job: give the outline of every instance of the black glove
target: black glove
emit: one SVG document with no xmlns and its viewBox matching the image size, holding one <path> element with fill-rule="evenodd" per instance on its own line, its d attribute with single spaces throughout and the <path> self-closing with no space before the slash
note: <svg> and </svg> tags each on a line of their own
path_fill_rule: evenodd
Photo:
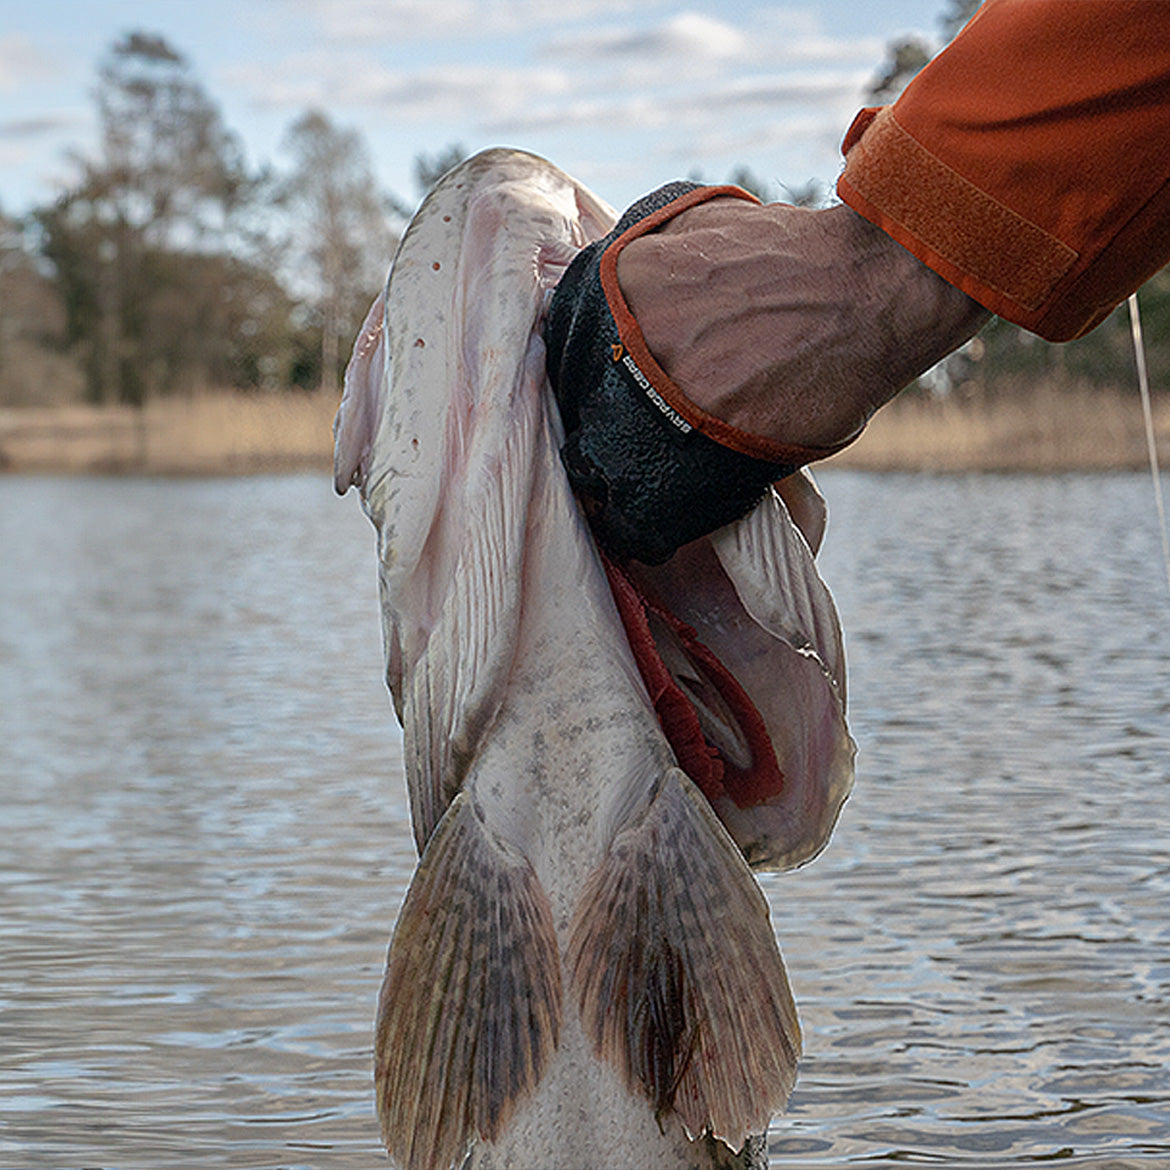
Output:
<svg viewBox="0 0 1170 1170">
<path fill-rule="evenodd" d="M 723 423 L 690 404 L 654 361 L 617 285 L 616 256 L 629 240 L 654 229 L 690 206 L 717 196 L 751 197 L 739 189 L 676 181 L 632 204 L 608 236 L 583 248 L 569 266 L 553 294 L 544 327 L 548 374 L 559 405 L 567 437 L 560 452 L 572 486 L 581 498 L 599 541 L 612 556 L 656 565 L 668 559 L 678 547 L 743 516 L 760 500 L 769 484 L 789 474 L 810 457 L 802 448 L 785 449 Z M 790 454 L 792 462 L 760 457 L 760 452 Z"/>
</svg>

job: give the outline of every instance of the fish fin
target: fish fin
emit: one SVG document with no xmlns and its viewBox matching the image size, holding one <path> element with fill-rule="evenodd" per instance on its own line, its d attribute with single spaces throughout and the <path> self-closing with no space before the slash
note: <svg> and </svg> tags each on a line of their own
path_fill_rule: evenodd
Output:
<svg viewBox="0 0 1170 1170">
<path fill-rule="evenodd" d="M 475 1136 L 494 1141 L 506 1126 L 517 1104 L 536 1087 L 558 1043 L 561 1017 L 561 981 L 558 950 L 548 899 L 527 859 L 487 829 L 466 792 L 454 799 L 424 854 L 403 905 L 392 940 L 379 1001 L 375 1043 L 376 1095 L 384 1142 L 392 1158 L 406 1170 L 444 1170 L 461 1162 Z"/>
<path fill-rule="evenodd" d="M 791 518 L 801 532 L 814 556 L 818 553 L 827 527 L 827 504 L 808 467 L 802 467 L 798 472 L 777 482 L 773 487 L 784 502 Z"/>
<path fill-rule="evenodd" d="M 758 625 L 805 656 L 814 657 L 830 679 L 844 708 L 845 698 L 845 666 L 843 640 L 838 615 L 828 589 L 817 570 L 810 545 L 790 514 L 786 503 L 777 492 L 771 490 L 747 517 L 712 534 L 711 543 L 746 612 Z"/>
<path fill-rule="evenodd" d="M 466 468 L 468 480 L 446 503 L 447 512 L 458 512 L 460 523 L 454 534 L 439 538 L 454 550 L 452 567 L 436 573 L 430 589 L 440 600 L 437 617 L 415 662 L 404 696 L 404 744 L 415 836 L 421 851 L 463 780 L 480 738 L 496 713 L 501 695 L 500 681 L 510 669 L 515 654 L 523 592 L 523 568 L 535 461 L 532 453 L 542 422 L 539 393 L 520 384 L 544 379 L 535 349 L 516 373 L 513 409 L 494 423 L 500 433 L 486 440 L 483 434 L 491 423 L 481 421 L 476 439 L 489 453 Z M 487 415 L 492 402 L 481 409 Z"/>
<path fill-rule="evenodd" d="M 415 836 L 421 851 L 462 780 L 482 734 L 495 715 L 517 644 L 531 501 L 538 454 L 549 445 L 544 417 L 545 357 L 537 329 L 543 297 L 539 264 L 517 264 L 508 213 L 518 180 L 530 177 L 529 156 L 498 150 L 471 158 L 442 179 L 417 212 L 400 245 L 387 289 L 387 341 L 392 392 L 386 398 L 366 494 L 367 508 L 379 531 L 383 611 L 399 635 L 407 771 Z M 548 199 L 567 216 L 576 210 L 576 186 L 567 179 L 554 184 Z M 540 206 L 543 188 L 534 186 L 532 198 Z"/>
<path fill-rule="evenodd" d="M 614 1063 L 631 1091 L 647 1095 L 660 1120 L 675 1112 L 692 1138 L 708 1131 L 737 1150 L 783 1108 L 794 1083 L 801 1042 L 796 1011 L 770 921 L 768 904 L 735 846 L 719 824 L 703 796 L 680 769 L 668 770 L 649 806 L 616 834 L 604 861 L 587 882 L 572 927 L 566 965 L 585 1031 L 599 1058 Z"/>
<path fill-rule="evenodd" d="M 343 396 L 334 420 L 334 488 L 342 496 L 353 485 L 364 488 L 369 469 L 377 423 L 383 409 L 385 390 L 385 343 L 384 320 L 385 293 L 375 299 L 361 327 L 345 372 Z"/>
<path fill-rule="evenodd" d="M 846 724 L 846 680 L 843 638 L 832 596 L 818 573 L 808 541 L 789 515 L 787 499 L 773 491 L 745 518 L 713 534 L 709 541 L 736 604 L 723 597 L 719 612 L 730 616 L 738 606 L 749 621 L 723 622 L 731 635 L 705 625 L 701 614 L 694 617 L 701 637 L 712 636 L 711 646 L 751 698 L 764 721 L 785 785 L 779 796 L 757 804 L 737 805 L 733 799 L 714 802 L 717 814 L 753 868 L 778 870 L 805 864 L 825 847 L 852 785 L 856 750 Z M 716 590 L 717 574 L 707 572 L 706 596 Z"/>
</svg>

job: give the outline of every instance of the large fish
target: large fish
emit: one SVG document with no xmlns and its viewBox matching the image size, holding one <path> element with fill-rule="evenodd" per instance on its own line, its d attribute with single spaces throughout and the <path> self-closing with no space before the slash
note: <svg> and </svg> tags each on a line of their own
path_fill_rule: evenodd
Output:
<svg viewBox="0 0 1170 1170">
<path fill-rule="evenodd" d="M 767 1125 L 791 1092 L 801 1042 L 797 1017 L 763 895 L 747 863 L 782 869 L 807 860 L 823 847 L 851 784 L 853 747 L 845 727 L 842 644 L 833 604 L 812 563 L 825 512 L 809 478 L 795 475 L 744 520 L 686 548 L 657 570 L 603 564 L 558 460 L 559 420 L 547 386 L 539 327 L 548 296 L 576 249 L 610 229 L 614 212 L 564 173 L 530 154 L 499 149 L 473 157 L 445 177 L 414 216 L 356 345 L 336 426 L 336 489 L 356 484 L 376 530 L 387 678 L 402 725 L 414 830 L 421 857 L 392 937 L 376 1023 L 376 1092 L 384 1139 L 392 1158 L 408 1170 L 446 1170 L 447 1166 L 596 1168 L 758 1166 Z"/>
</svg>

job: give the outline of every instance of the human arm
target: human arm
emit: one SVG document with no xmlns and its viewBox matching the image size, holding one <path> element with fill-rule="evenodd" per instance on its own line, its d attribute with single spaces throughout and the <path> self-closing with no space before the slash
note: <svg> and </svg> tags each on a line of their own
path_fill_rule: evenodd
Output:
<svg viewBox="0 0 1170 1170">
<path fill-rule="evenodd" d="M 693 208 L 626 246 L 617 265 L 621 288 L 650 348 L 664 370 L 696 405 L 746 431 L 827 448 L 859 432 L 871 413 L 975 332 L 992 311 L 1050 340 L 1067 340 L 1088 331 L 1170 258 L 1170 4 L 1163 0 L 990 0 L 949 48 L 927 66 L 892 107 L 859 113 L 845 141 L 846 166 L 837 189 L 845 205 L 819 211 L 722 199 Z"/>
<path fill-rule="evenodd" d="M 892 107 L 862 110 L 845 137 L 846 166 L 836 188 L 843 201 L 904 245 L 925 263 L 995 313 L 1051 341 L 1066 341 L 1086 333 L 1170 259 L 1170 4 L 1165 0 L 988 0 L 953 42 L 919 73 Z"/>
<path fill-rule="evenodd" d="M 817 210 L 720 198 L 685 211 L 656 232 L 638 237 L 622 250 L 617 267 L 622 292 L 658 364 L 697 407 L 746 433 L 832 452 L 858 435 L 873 412 L 909 383 L 971 337 L 990 317 L 987 311 L 846 205 Z"/>
<path fill-rule="evenodd" d="M 720 198 L 680 206 L 675 215 L 609 245 L 615 275 L 606 293 L 625 348 L 635 350 L 656 392 L 705 436 L 760 460 L 746 470 L 758 487 L 771 467 L 795 466 L 832 453 L 854 437 L 874 409 L 973 333 L 991 310 L 1054 341 L 1087 331 L 1170 257 L 1170 4 L 1163 0 L 990 0 L 954 43 L 917 77 L 893 108 L 862 111 L 846 139 L 847 163 L 837 189 L 847 206 L 812 212 Z M 692 538 L 693 498 L 648 499 L 670 477 L 656 477 L 648 489 L 627 494 L 653 505 L 622 518 L 627 531 L 650 530 L 656 543 Z M 577 372 L 554 355 L 549 370 L 559 394 Z M 594 466 L 583 493 L 605 492 L 606 467 Z M 698 486 L 717 497 L 737 469 Z M 587 425 L 605 428 L 604 410 Z"/>
</svg>

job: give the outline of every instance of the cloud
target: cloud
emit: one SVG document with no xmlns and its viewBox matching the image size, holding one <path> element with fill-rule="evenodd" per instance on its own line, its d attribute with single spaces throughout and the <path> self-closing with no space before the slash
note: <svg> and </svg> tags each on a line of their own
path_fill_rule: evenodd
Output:
<svg viewBox="0 0 1170 1170">
<path fill-rule="evenodd" d="M 633 10 L 637 7 L 636 0 L 535 0 L 290 0 L 291 7 L 316 22 L 324 36 L 333 40 L 396 43 L 406 40 L 423 40 L 444 37 L 470 38 L 594 18 L 600 15 Z"/>
<path fill-rule="evenodd" d="M 856 86 L 849 64 L 862 57 L 869 67 L 880 55 L 877 45 L 825 36 L 811 13 L 785 22 L 774 13 L 753 11 L 737 23 L 693 9 L 661 16 L 661 9 L 630 9 L 625 0 L 563 0 L 551 6 L 546 0 L 288 0 L 336 35 L 364 36 L 361 50 L 326 41 L 313 51 L 289 56 L 279 63 L 238 65 L 228 79 L 244 89 L 259 108 L 288 109 L 312 106 L 369 110 L 414 121 L 453 120 L 494 131 L 591 125 L 612 114 L 629 124 L 656 125 L 677 114 L 698 115 L 700 106 L 728 117 L 736 111 L 797 102 L 826 103 Z M 451 62 L 413 66 L 398 44 L 378 43 L 401 21 L 423 36 L 421 22 L 434 30 L 483 28 L 552 8 L 560 31 L 579 14 L 627 12 L 627 18 L 569 36 L 564 30 L 542 42 L 539 36 L 486 38 L 473 52 L 443 53 Z"/>
<path fill-rule="evenodd" d="M 360 109 L 414 121 L 436 119 L 469 118 L 474 121 L 510 117 L 530 103 L 546 100 L 568 92 L 570 80 L 556 69 L 468 65 L 432 66 L 414 70 L 391 70 L 369 56 L 322 52 L 288 57 L 278 68 L 245 66 L 231 71 L 229 80 L 251 92 L 254 104 L 267 109 L 322 107 L 334 109 Z"/>
<path fill-rule="evenodd" d="M 548 43 L 545 50 L 552 56 L 595 65 L 620 65 L 623 58 L 636 60 L 641 67 L 668 65 L 679 74 L 700 62 L 718 62 L 782 70 L 793 65 L 830 62 L 864 62 L 871 65 L 882 57 L 883 45 L 877 38 L 841 37 L 823 33 L 813 12 L 754 11 L 739 25 L 695 11 L 682 12 L 653 24 L 617 24 L 601 30 L 560 34 Z"/>
<path fill-rule="evenodd" d="M 834 156 L 839 148 L 844 127 L 842 121 L 829 111 L 799 112 L 786 117 L 756 121 L 729 134 L 721 131 L 698 134 L 687 140 L 685 148 L 673 147 L 669 153 L 679 157 L 734 157 L 742 155 L 773 154 L 811 147 Z"/>
<path fill-rule="evenodd" d="M 741 60 L 750 56 L 750 43 L 745 35 L 732 25 L 697 12 L 683 12 L 657 25 L 613 28 L 595 33 L 582 33 L 557 37 L 547 47 L 551 54 L 582 61 L 603 63 L 623 58 L 636 58 L 643 63 L 667 61 L 676 67 L 697 59 L 720 60 Z"/>
<path fill-rule="evenodd" d="M 581 100 L 569 112 L 570 123 L 588 122 L 597 103 L 589 99 L 601 93 L 620 105 L 635 95 L 667 95 L 684 90 L 698 102 L 729 111 L 795 102 L 824 103 L 855 89 L 858 69 L 870 73 L 883 51 L 877 39 L 842 38 L 822 33 L 815 12 L 751 11 L 735 23 L 692 10 L 649 22 L 613 24 L 603 29 L 558 36 L 540 48 L 541 57 L 562 63 L 575 81 Z M 546 108 L 526 109 L 516 126 L 548 125 L 556 113 Z M 686 99 L 670 97 L 672 106 Z"/>
<path fill-rule="evenodd" d="M 528 105 L 566 92 L 570 84 L 564 75 L 554 70 L 473 66 L 445 66 L 420 70 L 387 78 L 382 86 L 375 86 L 369 97 L 369 104 L 398 116 L 422 120 L 465 116 L 471 111 L 475 120 L 480 122 L 513 115 Z"/>
<path fill-rule="evenodd" d="M 688 132 L 698 125 L 713 125 L 725 134 L 736 119 L 752 114 L 773 114 L 787 105 L 801 110 L 824 109 L 836 112 L 842 104 L 854 103 L 861 95 L 865 79 L 860 74 L 829 71 L 820 73 L 741 76 L 726 78 L 707 85 L 629 91 L 604 97 L 572 95 L 568 101 L 526 102 L 505 118 L 486 119 L 486 129 L 504 132 L 529 132 L 539 130 L 586 128 L 651 129 L 670 126 L 675 132 Z"/>
<path fill-rule="evenodd" d="M 321 107 L 365 127 L 386 159 L 453 140 L 476 145 L 509 140 L 599 173 L 684 171 L 697 167 L 725 171 L 737 161 L 804 179 L 834 173 L 842 135 L 882 54 L 881 42 L 824 30 L 818 11 L 718 5 L 712 0 L 690 0 L 685 8 L 649 0 L 283 0 L 314 29 L 314 49 L 275 62 L 238 64 L 229 80 L 257 106 L 271 111 Z"/>
<path fill-rule="evenodd" d="M 0 93 L 14 91 L 23 84 L 50 76 L 55 72 L 52 60 L 34 46 L 32 40 L 25 34 L 17 32 L 0 35 Z"/>
<path fill-rule="evenodd" d="M 82 120 L 73 115 L 61 114 L 0 121 L 0 139 L 9 141 L 33 139 L 56 134 L 77 127 Z"/>
<path fill-rule="evenodd" d="M 768 8 L 753 12 L 752 36 L 754 43 L 763 47 L 769 58 L 783 63 L 850 62 L 872 69 L 882 58 L 885 50 L 885 39 L 876 36 L 858 37 L 823 30 L 819 14 L 811 10 L 780 9 Z"/>
<path fill-rule="evenodd" d="M 732 79 L 724 84 L 707 90 L 691 102 L 696 111 L 717 112 L 719 116 L 741 113 L 751 110 L 773 110 L 786 105 L 816 106 L 854 96 L 860 88 L 858 75 L 833 72 L 770 76 L 751 76 Z"/>
</svg>

